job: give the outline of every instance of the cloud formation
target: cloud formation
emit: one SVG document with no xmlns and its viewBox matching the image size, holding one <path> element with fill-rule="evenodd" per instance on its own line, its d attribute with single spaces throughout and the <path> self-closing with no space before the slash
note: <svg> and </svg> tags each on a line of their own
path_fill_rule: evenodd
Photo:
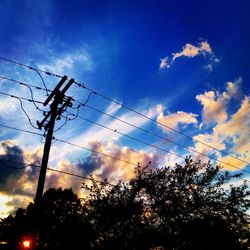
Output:
<svg viewBox="0 0 250 250">
<path fill-rule="evenodd" d="M 10 102 L 9 98 L 2 98 L 2 95 L 0 98 L 1 105 L 0 106 L 0 116 L 3 117 L 10 115 L 10 113 L 15 112 L 16 112 L 18 105 L 17 107 L 17 103 L 13 102 Z"/>
<path fill-rule="evenodd" d="M 50 162 L 49 167 L 57 170 L 74 174 L 81 176 L 87 176 L 91 175 L 98 180 L 102 180 L 106 179 L 111 182 L 115 183 L 120 180 L 127 181 L 134 177 L 136 166 L 128 164 L 130 162 L 135 164 L 140 163 L 141 166 L 147 166 L 156 167 L 158 164 L 158 157 L 155 152 L 147 153 L 142 150 L 138 151 L 128 147 L 120 146 L 111 142 L 103 143 L 99 141 L 95 141 L 90 143 L 89 147 L 93 150 L 90 155 L 77 163 L 73 163 L 68 160 L 63 159 L 54 164 Z M 1 190 L 0 197 L 0 204 L 2 208 L 1 216 L 5 216 L 18 207 L 25 207 L 28 203 L 32 201 L 35 195 L 39 173 L 39 169 L 31 167 L 23 167 L 22 163 L 30 163 L 36 165 L 40 165 L 42 153 L 42 149 L 38 148 L 33 151 L 27 149 L 23 149 L 17 146 L 14 141 L 2 141 L 0 145 L 0 155 L 1 165 L 0 186 Z M 60 187 L 67 188 L 71 188 L 82 196 L 86 195 L 81 188 L 82 181 L 86 181 L 81 178 L 48 170 L 46 175 L 45 190 L 52 187 L 56 188 Z M 94 152 L 102 152 L 103 156 Z M 109 154 L 113 158 L 104 156 Z M 121 158 L 125 162 L 117 160 Z"/>
<path fill-rule="evenodd" d="M 40 158 L 35 150 L 32 154 L 28 149 L 24 150 L 15 144 L 15 142 L 9 140 L 0 142 L 0 168 L 1 166 L 0 184 L 1 192 L 4 192 L 8 194 L 15 194 L 27 196 L 33 196 L 36 188 L 36 182 L 38 175 L 37 169 L 30 167 L 25 167 L 25 163 L 40 165 Z"/>
<path fill-rule="evenodd" d="M 166 57 L 161 59 L 160 58 L 160 63 L 159 68 L 162 69 L 170 68 L 170 65 L 168 61 L 168 57 Z"/>
<path fill-rule="evenodd" d="M 173 53 L 172 63 L 173 62 L 177 59 L 175 58 L 178 58 L 183 56 L 188 57 L 192 57 L 190 58 L 197 56 L 202 52 L 200 51 L 204 51 L 199 47 L 197 47 L 191 44 L 186 44 L 183 48 L 183 50 L 181 52 Z M 208 43 L 209 49 L 210 47 Z"/>
<path fill-rule="evenodd" d="M 183 112 L 184 111 L 178 111 L 178 112 L 165 115 L 164 114 L 163 112 L 160 113 L 157 118 L 157 122 L 158 122 L 167 126 L 174 129 L 180 128 L 178 127 L 182 125 L 197 124 L 198 120 L 195 118 L 199 115 L 196 114 Z M 161 127 L 164 132 L 168 133 L 172 131 L 167 128 L 162 126 Z"/>
<path fill-rule="evenodd" d="M 120 161 L 115 158 L 121 159 L 125 161 L 130 162 L 134 164 L 140 164 L 140 166 L 144 167 L 149 165 L 153 168 L 158 166 L 158 161 L 159 159 L 155 152 L 147 153 L 143 150 L 137 151 L 134 149 L 124 146 L 120 146 L 116 144 L 110 142 L 105 144 L 98 142 L 94 142 L 91 144 L 91 148 L 96 151 L 100 152 L 107 155 L 111 155 L 113 158 L 102 156 L 93 152 L 92 151 L 91 155 L 89 159 L 94 159 L 94 165 L 97 169 L 93 169 L 92 175 L 96 178 L 101 180 L 106 179 L 111 182 L 115 183 L 120 180 L 127 181 L 131 179 L 135 174 L 135 170 L 136 166 L 128 164 L 128 163 Z M 84 163 L 83 166 L 84 169 Z"/>
<path fill-rule="evenodd" d="M 222 101 L 223 105 L 219 104 L 215 104 L 211 100 L 211 105 L 207 104 L 207 106 L 205 121 L 211 122 L 217 120 L 214 124 L 214 126 L 211 133 L 200 133 L 193 137 L 196 140 L 201 141 L 217 149 L 228 152 L 232 155 L 241 159 L 249 163 L 250 159 L 250 97 L 246 96 L 242 101 L 240 106 L 238 110 L 231 114 L 227 111 L 225 104 L 225 100 L 228 101 L 228 98 L 232 98 L 232 95 L 236 94 L 235 87 L 233 83 L 229 82 L 227 85 L 227 90 L 220 95 L 220 104 Z M 192 148 L 198 151 L 209 155 L 214 154 L 216 155 L 217 159 L 237 167 L 239 168 L 243 168 L 247 166 L 247 164 L 232 157 L 217 151 L 198 142 L 196 142 Z M 238 170 L 225 164 L 225 165 L 221 164 L 226 168 L 230 170 Z M 223 107 L 219 112 L 211 112 L 214 111 L 218 111 L 217 107 L 215 109 L 213 105 Z M 199 155 L 196 156 L 200 159 Z"/>
<path fill-rule="evenodd" d="M 207 41 L 202 41 L 202 42 L 197 45 L 199 46 L 196 46 L 192 44 L 189 43 L 185 44 L 180 52 L 172 53 L 172 58 L 170 61 L 168 57 L 164 57 L 163 59 L 160 59 L 160 62 L 159 69 L 165 69 L 170 68 L 177 58 L 184 57 L 192 58 L 198 56 L 203 55 L 201 56 L 207 57 L 209 62 L 206 68 L 212 71 L 214 65 L 219 62 L 219 61 L 214 54 L 210 45 Z"/>
<path fill-rule="evenodd" d="M 238 79 L 236 83 L 230 82 L 227 83 L 227 87 L 225 91 L 221 93 L 217 91 L 208 91 L 203 94 L 197 95 L 196 98 L 202 105 L 203 106 L 202 115 L 203 119 L 203 123 L 207 125 L 214 123 L 219 123 L 224 122 L 227 118 L 228 117 L 227 110 L 227 105 L 231 99 L 235 96 L 236 96 L 238 87 L 237 84 L 242 80 Z"/>
<path fill-rule="evenodd" d="M 81 66 L 81 70 L 84 71 L 92 71 L 94 66 L 93 62 L 90 56 L 86 51 L 81 51 L 81 50 L 74 53 L 62 55 L 61 58 L 52 58 L 51 60 L 51 64 L 42 64 L 38 65 L 39 68 L 43 70 L 52 72 L 54 73 L 64 75 L 62 74 L 71 73 L 72 75 L 72 71 L 76 68 L 77 64 Z"/>
<path fill-rule="evenodd" d="M 80 190 L 81 184 L 83 181 L 83 179 L 74 177 L 70 175 L 59 173 L 52 171 L 47 171 L 46 184 L 45 188 L 47 189 L 52 187 L 55 188 L 63 187 L 64 188 L 72 188 L 74 192 L 79 192 Z M 70 173 L 81 176 L 86 176 L 84 169 L 80 167 L 82 166 L 72 164 L 70 161 L 66 160 L 62 159 L 64 160 L 59 161 L 56 165 L 51 167 L 57 170 Z"/>
</svg>

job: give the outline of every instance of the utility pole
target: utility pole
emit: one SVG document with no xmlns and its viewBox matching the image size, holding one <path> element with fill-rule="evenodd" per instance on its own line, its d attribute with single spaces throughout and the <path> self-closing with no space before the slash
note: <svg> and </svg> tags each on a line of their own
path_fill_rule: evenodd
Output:
<svg viewBox="0 0 250 250">
<path fill-rule="evenodd" d="M 42 160 L 36 194 L 35 201 L 40 201 L 42 197 L 43 193 L 46 176 L 47 167 L 51 145 L 53 139 L 53 135 L 56 119 L 60 119 L 61 114 L 67 109 L 65 108 L 72 106 L 71 102 L 72 98 L 68 97 L 65 100 L 65 94 L 66 92 L 74 82 L 73 78 L 70 79 L 64 88 L 60 92 L 60 89 L 64 83 L 67 79 L 67 76 L 64 76 L 60 81 L 55 88 L 48 97 L 43 104 L 46 107 L 53 97 L 54 99 L 50 106 L 50 111 L 46 114 L 44 118 L 41 122 L 37 121 L 37 124 L 40 130 L 44 127 L 47 132 L 44 147 Z M 46 122 L 49 117 L 51 118 L 46 124 Z M 59 107 L 60 103 L 62 105 Z"/>
</svg>

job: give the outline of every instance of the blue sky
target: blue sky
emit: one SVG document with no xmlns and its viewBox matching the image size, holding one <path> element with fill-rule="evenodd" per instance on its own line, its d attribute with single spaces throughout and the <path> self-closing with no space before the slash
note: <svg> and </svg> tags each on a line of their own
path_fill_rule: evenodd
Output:
<svg viewBox="0 0 250 250">
<path fill-rule="evenodd" d="M 152 136 L 87 108 L 80 108 L 81 116 L 109 127 L 122 133 L 170 151 L 174 154 L 167 154 L 147 145 L 99 127 L 78 118 L 71 122 L 56 133 L 56 137 L 132 162 L 144 164 L 151 160 L 154 165 L 162 166 L 183 161 L 174 155 L 183 155 L 192 154 L 194 158 L 201 158 L 194 150 L 198 151 L 248 171 L 250 167 L 235 159 L 198 143 L 197 140 L 201 141 L 249 162 L 250 130 L 250 90 L 249 58 L 250 52 L 250 1 L 211 1 L 204 3 L 197 1 L 104 1 L 100 0 L 84 1 L 31 1 L 3 0 L 0 4 L 2 12 L 0 19 L 0 56 L 8 58 L 62 75 L 67 75 L 95 90 L 193 138 L 193 141 L 172 132 L 98 96 L 91 96 L 89 105 L 158 135 L 188 147 L 193 151 L 188 151 L 183 148 Z M 133 176 L 133 167 L 78 148 L 74 148 L 57 141 L 53 144 L 49 166 L 58 169 L 83 175 L 93 174 L 98 179 L 106 178 L 114 182 L 120 179 L 127 180 Z M 34 197 L 38 175 L 36 171 L 28 168 L 22 171 L 12 170 L 3 167 L 0 183 L 0 216 L 17 206 L 24 205 Z M 19 158 L 22 162 L 39 164 L 42 151 L 41 138 L 1 127 L 0 138 L 0 157 Z M 20 104 L 17 100 L 1 95 L 0 116 L 1 124 L 34 131 L 20 108 Z M 0 60 L 0 75 L 39 86 L 43 85 L 36 72 Z M 72 177 L 48 173 L 46 187 L 54 186 L 73 187 L 78 193 L 82 182 Z M 0 91 L 30 98 L 29 89 L 2 79 L 0 83 Z M 74 85 L 68 93 L 84 103 L 89 92 Z M 23 103 L 32 121 L 41 120 L 43 116 L 31 103 Z M 42 75 L 49 89 L 53 89 L 60 79 Z M 34 90 L 34 99 L 42 101 L 46 100 L 45 92 Z M 249 179 L 246 172 L 243 177 Z"/>
</svg>

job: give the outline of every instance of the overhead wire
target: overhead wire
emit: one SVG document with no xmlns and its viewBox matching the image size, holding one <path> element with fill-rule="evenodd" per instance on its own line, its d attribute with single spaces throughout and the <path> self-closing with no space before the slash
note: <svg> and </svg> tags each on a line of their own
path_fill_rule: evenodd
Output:
<svg viewBox="0 0 250 250">
<path fill-rule="evenodd" d="M 16 83 L 20 84 L 21 85 L 26 85 L 30 87 L 35 88 L 39 90 L 45 90 L 46 92 L 46 89 L 39 86 L 34 85 L 27 83 L 25 83 L 21 81 L 15 80 L 15 79 L 0 75 L 0 78 L 6 80 Z M 47 89 L 48 92 L 52 92 L 51 90 Z"/>
<path fill-rule="evenodd" d="M 236 159 L 249 165 L 250 163 L 229 153 L 212 146 L 197 139 L 193 138 L 193 137 L 182 132 L 167 125 L 160 122 L 153 118 L 125 105 L 100 93 L 89 88 L 84 85 L 81 85 L 81 87 L 88 90 L 105 99 L 118 105 L 147 119 L 155 123 L 172 131 L 188 138 L 195 142 L 199 143 L 203 145 L 219 152 L 223 154 L 224 155 L 226 155 Z M 78 83 L 77 85 L 79 86 Z"/>
<path fill-rule="evenodd" d="M 96 150 L 90 149 L 86 147 L 78 145 L 74 143 L 69 142 L 58 138 L 53 138 L 63 143 L 80 148 L 99 154 L 106 157 L 112 158 L 112 159 L 126 163 L 130 165 L 136 166 L 137 167 L 141 165 L 138 162 L 137 164 L 121 159 L 117 157 L 112 156 L 98 151 Z M 0 127 L 3 127 L 15 130 L 22 132 L 23 132 L 35 135 L 41 136 L 43 135 L 35 132 L 29 131 L 22 129 L 5 125 L 1 124 L 0 123 Z M 244 172 L 250 174 L 250 172 L 246 170 L 242 169 L 238 169 L 242 172 Z M 241 178 L 243 180 L 249 182 L 248 180 Z"/>
<path fill-rule="evenodd" d="M 31 99 L 25 98 L 2 92 L 0 92 L 0 94 L 5 95 L 11 97 L 12 97 L 19 100 L 21 105 L 21 108 L 28 119 L 28 120 L 32 127 L 38 129 L 38 127 L 35 127 L 31 122 L 31 120 L 27 113 L 23 107 L 23 104 L 21 100 L 25 100 L 33 103 L 37 110 L 38 110 L 44 113 L 47 112 L 47 111 L 40 108 L 36 105 L 36 103 L 43 104 L 43 102 L 37 101 L 34 100 L 34 97 L 32 89 L 31 89 L 32 87 L 41 90 L 47 90 L 40 87 L 33 85 L 25 83 L 9 78 L 1 76 L 0 77 L 0 78 L 14 82 L 26 87 L 29 89 L 31 97 Z M 61 127 L 56 130 L 54 132 L 58 131 L 62 127 L 65 126 L 66 123 L 61 126 Z M 78 106 L 77 110 L 78 108 L 77 113 L 79 113 L 79 108 Z M 52 92 L 52 91 L 47 89 L 48 92 Z"/>
<path fill-rule="evenodd" d="M 42 76 L 38 70 L 34 68 L 30 68 L 37 73 L 42 81 L 43 84 L 45 88 L 47 95 L 48 97 L 49 93 L 48 95 L 48 90 L 44 80 Z"/>
<path fill-rule="evenodd" d="M 190 151 L 194 152 L 207 157 L 213 160 L 232 166 L 232 165 L 216 159 L 217 158 L 208 155 L 204 153 L 198 151 L 192 148 L 188 147 L 184 145 L 174 141 L 162 136 L 147 130 L 139 127 L 133 124 L 123 120 L 113 115 L 111 115 L 107 113 L 89 105 L 87 103 L 83 103 L 76 100 L 73 100 L 80 104 L 80 106 L 86 107 L 102 114 L 108 116 L 125 124 L 133 127 L 137 129 L 147 133 L 165 141 L 169 142 L 186 149 Z M 250 163 L 237 157 L 233 157 L 236 159 L 247 164 L 248 165 L 250 165 Z M 226 155 L 232 157 L 230 156 L 232 155 L 228 154 Z M 127 135 L 123 134 L 121 134 L 125 136 Z M 96 125 L 98 125 L 97 123 Z M 111 130 L 113 130 L 112 128 Z M 181 157 L 180 155 L 179 157 Z"/>
<path fill-rule="evenodd" d="M 90 92 L 85 102 L 83 103 L 73 99 L 72 100 L 80 104 L 74 109 L 77 109 L 77 114 L 69 114 L 75 117 L 71 119 L 66 117 L 66 119 L 64 123 L 57 129 L 53 132 L 56 132 L 62 128 L 64 126 L 65 126 L 68 120 L 72 120 L 76 119 L 77 116 L 78 118 L 79 111 L 79 107 L 81 106 L 86 107 L 100 113 L 110 117 L 119 121 L 123 123 L 133 127 L 144 132 L 154 136 L 165 141 L 169 142 L 186 149 L 188 150 L 199 154 L 227 165 L 229 164 L 203 153 L 191 148 L 185 146 L 181 144 L 162 136 L 147 130 L 139 127 L 133 124 L 123 120 L 115 116 L 109 114 L 105 112 L 93 107 L 88 105 L 87 103 L 89 100 L 92 94 L 95 94 L 95 92 Z M 16 81 L 22 85 L 26 86 L 30 89 L 28 84 Z M 32 101 L 34 103 L 33 95 L 32 94 L 32 99 L 28 101 Z M 183 158 L 183 157 L 174 153 L 172 154 L 174 154 L 179 157 Z M 40 109 L 36 106 L 39 110 L 44 112 L 44 110 Z M 230 164 L 229 165 L 232 167 L 238 168 L 234 166 L 233 166 Z M 242 159 L 236 158 L 237 160 L 241 160 Z M 168 151 L 168 153 L 172 153 L 173 152 Z M 26 111 L 25 113 L 28 118 Z M 30 123 L 30 119 L 28 117 L 29 121 Z M 121 134 L 125 136 L 127 135 L 123 134 Z M 34 127 L 33 124 L 32 127 Z"/>
<path fill-rule="evenodd" d="M 36 129 L 40 129 L 38 127 L 34 126 L 32 122 L 31 121 L 30 117 L 29 116 L 25 110 L 23 106 L 22 100 L 17 97 L 13 97 L 19 100 L 20 104 L 20 106 L 23 112 L 26 116 L 31 126 Z"/>
<path fill-rule="evenodd" d="M 172 154 L 178 157 L 185 159 L 187 157 L 184 157 L 168 150 L 166 150 L 157 146 L 156 146 L 153 144 L 148 143 L 144 141 L 128 135 L 123 133 L 116 129 L 113 129 L 102 124 L 95 122 L 91 120 L 78 115 L 78 119 L 79 118 L 90 123 L 97 125 L 100 127 L 104 128 L 115 133 L 119 134 L 123 136 L 131 139 L 135 141 L 139 142 L 143 144 L 151 147 L 157 149 L 166 153 Z M 72 116 L 73 114 L 67 111 L 66 112 L 71 114 Z"/>
<path fill-rule="evenodd" d="M 28 114 L 25 109 L 24 109 L 22 100 L 28 101 L 33 103 L 37 108 L 38 110 L 39 108 L 36 104 L 36 103 L 40 103 L 40 104 L 43 102 L 35 101 L 33 98 L 33 94 L 31 95 L 32 97 L 32 99 L 30 99 L 14 95 L 2 92 L 0 92 L 1 95 L 5 95 L 10 97 L 13 98 L 17 99 L 20 103 L 20 106 L 23 112 L 27 118 L 31 126 L 36 129 L 40 129 L 38 127 L 34 126 Z M 32 91 L 31 92 L 32 94 Z"/>
<path fill-rule="evenodd" d="M 47 170 L 50 171 L 71 176 L 87 180 L 94 182 L 103 184 L 111 186 L 116 186 L 116 185 L 111 183 L 106 180 L 97 180 L 96 178 L 84 176 L 83 175 L 75 174 L 71 172 L 60 170 L 53 168 L 47 167 Z M 0 162 L 12 162 L 16 164 L 22 165 L 24 167 L 13 167 L 7 166 L 3 164 L 2 165 L 7 168 L 11 169 L 20 170 L 24 169 L 28 167 L 39 168 L 40 170 L 41 166 L 33 164 L 29 164 L 21 162 L 8 159 L 0 159 Z M 245 182 L 249 182 L 250 184 L 250 180 L 247 180 L 240 177 L 237 178 L 239 178 Z"/>
<path fill-rule="evenodd" d="M 70 119 L 62 115 L 60 116 L 62 117 L 66 120 L 63 122 L 64 123 L 52 132 L 57 132 L 58 131 L 65 126 Z"/>
<path fill-rule="evenodd" d="M 29 101 L 31 101 L 36 108 L 38 110 L 44 113 L 44 112 L 48 112 L 44 110 L 38 107 L 38 106 L 34 100 L 34 96 L 32 88 L 34 88 L 40 90 L 45 90 L 46 92 L 46 89 L 44 88 L 39 87 L 35 85 L 33 85 L 26 83 L 10 78 L 3 76 L 0 75 L 0 78 L 16 83 L 22 86 L 24 86 L 28 88 L 30 92 L 31 98 Z M 52 91 L 47 89 L 48 93 L 49 92 L 53 92 Z M 21 98 L 20 96 L 19 98 Z"/>
<path fill-rule="evenodd" d="M 72 173 L 70 172 L 60 170 L 53 168 L 48 167 L 47 170 L 62 174 L 69 175 L 74 177 L 81 178 L 83 179 L 92 181 L 104 184 L 107 184 L 111 186 L 115 186 L 115 185 L 108 182 L 109 181 L 104 181 L 98 180 L 94 178 L 81 175 Z M 41 168 L 41 166 L 33 164 L 27 164 L 22 162 L 6 159 L 0 159 L 0 162 L 12 162 L 16 164 L 17 164 L 24 166 L 19 168 L 17 167 L 16 167 L 4 166 L 11 169 L 24 169 L 28 167 L 39 168 Z"/>
<path fill-rule="evenodd" d="M 4 92 L 0 92 L 1 95 L 3 95 L 18 99 L 27 101 L 32 102 L 33 102 L 33 100 L 28 98 L 18 96 L 11 94 L 6 93 Z M 43 102 L 35 100 L 34 101 L 34 102 L 39 104 L 43 104 Z"/>
<path fill-rule="evenodd" d="M 109 127 L 84 117 L 78 115 L 78 118 L 88 122 L 96 125 L 105 129 L 121 135 L 128 138 L 141 143 L 166 153 L 174 155 L 180 158 L 186 159 L 187 158 L 176 153 L 170 151 L 163 148 L 150 143 L 146 142 L 142 140 L 126 134 L 119 131 L 120 130 L 114 129 Z M 193 151 L 207 157 L 212 160 L 216 160 L 215 161 L 228 166 L 239 170 L 242 171 L 242 169 L 231 164 L 223 161 L 211 156 L 205 154 L 194 150 L 191 151 Z M 167 140 L 173 143 L 175 143 L 170 140 Z M 66 111 L 66 112 L 71 114 L 70 112 Z M 247 171 L 247 173 L 250 173 L 250 172 Z"/>
<path fill-rule="evenodd" d="M 33 92 L 31 88 L 34 88 L 40 90 L 46 90 L 48 94 L 48 92 L 52 92 L 53 91 L 43 88 L 33 85 L 26 83 L 10 78 L 4 76 L 0 76 L 0 78 L 17 83 L 28 88 L 30 92 L 31 98 L 32 99 L 29 99 L 13 95 L 2 92 L 0 92 L 0 94 L 9 96 L 19 100 L 21 105 L 21 108 L 28 120 L 31 126 L 36 129 L 40 129 L 39 128 L 33 125 L 30 118 L 24 108 L 21 100 L 25 100 L 33 103 L 37 110 L 38 110 L 44 113 L 47 112 L 47 111 L 40 108 L 36 105 L 36 103 L 43 104 L 42 102 L 35 101 L 34 98 Z M 66 125 L 66 124 L 69 119 L 68 119 L 58 128 L 53 132 L 56 132 Z M 80 106 L 79 106 L 75 109 L 77 109 L 77 113 L 78 115 L 79 111 Z M 90 94 L 88 98 L 89 99 L 91 94 Z M 74 117 L 75 118 L 69 120 L 73 120 L 76 118 Z M 67 97 L 69 96 L 64 96 Z M 43 144 L 42 140 L 41 141 Z"/>
<path fill-rule="evenodd" d="M 185 159 L 185 157 L 165 149 L 159 147 L 149 143 L 142 141 L 144 140 L 138 139 L 133 137 L 120 132 L 121 131 L 116 131 L 118 133 L 129 138 L 144 144 L 150 146 L 154 148 L 162 151 L 166 153 L 172 154 L 178 157 Z M 214 160 L 223 164 L 239 170 L 242 171 L 244 171 L 242 169 L 231 164 L 218 159 L 214 157 L 210 156 L 198 151 L 188 148 L 189 150 L 200 154 L 209 158 L 210 159 Z M 17 98 L 20 102 L 21 104 L 21 108 L 22 108 L 30 123 L 32 127 L 38 129 L 38 128 L 34 126 L 31 122 L 30 118 L 23 108 L 21 99 L 20 101 L 18 96 L 9 95 L 12 97 Z M 86 103 L 77 102 L 80 104 L 85 107 L 92 107 L 86 104 L 88 102 L 91 95 L 91 92 L 90 94 L 85 102 Z M 164 138 L 166 140 L 169 142 L 173 143 L 186 148 L 184 145 L 180 144 L 168 139 Z M 142 130 L 142 131 L 150 133 L 151 135 L 155 135 L 155 134 L 151 132 L 144 129 L 142 129 L 134 125 L 133 126 L 135 127 Z M 63 125 L 56 130 L 55 131 L 55 132 L 61 129 L 67 123 L 68 119 L 66 119 Z M 68 113 L 76 118 L 80 116 L 78 114 L 76 115 L 69 112 Z M 116 130 L 109 128 L 107 128 L 107 126 L 101 125 L 103 127 L 107 129 L 112 130 L 114 133 L 115 131 Z M 127 122 L 125 123 L 130 125 L 130 123 Z M 100 126 L 100 125 L 101 124 L 95 124 Z M 121 121 L 124 121 L 120 119 L 118 119 Z M 106 114 L 107 113 L 103 112 L 101 113 L 105 113 Z M 96 110 L 98 109 L 93 108 Z M 163 138 L 162 136 L 161 140 Z M 84 119 L 86 118 L 81 118 Z M 0 93 L 1 95 L 1 91 Z"/>
<path fill-rule="evenodd" d="M 53 131 L 56 132 L 60 130 L 66 125 L 68 121 L 72 121 L 76 119 L 78 116 L 79 112 L 79 108 L 78 106 L 77 113 L 75 114 L 70 113 L 65 116 L 63 115 L 60 116 L 63 117 L 65 120 L 65 122 L 59 127 L 55 130 Z M 73 118 L 69 118 L 68 116 L 73 116 Z"/>
<path fill-rule="evenodd" d="M 172 131 L 188 138 L 195 142 L 199 143 L 216 151 L 221 153 L 222 154 L 233 158 L 245 163 L 249 165 L 250 163 L 247 161 L 243 159 L 237 157 L 224 151 L 210 145 L 197 139 L 193 138 L 193 137 L 182 132 L 167 125 L 157 121 L 157 120 L 146 115 L 115 100 L 86 86 L 85 84 L 75 81 L 74 83 L 78 86 L 82 88 L 86 89 L 91 92 L 91 93 L 99 96 L 122 107 L 139 115 L 155 123 Z M 63 76 L 39 69 L 40 68 L 34 68 L 28 65 L 0 56 L 0 59 L 19 65 L 30 69 L 34 69 L 43 73 L 60 78 L 63 78 Z"/>
<path fill-rule="evenodd" d="M 191 148 L 188 147 L 184 145 L 169 139 L 158 134 L 154 133 L 150 131 L 137 126 L 133 124 L 115 116 L 107 113 L 103 111 L 92 106 L 86 104 L 84 106 L 97 112 L 112 118 L 118 121 L 135 128 L 150 135 L 154 136 L 169 143 L 175 144 L 176 145 L 193 152 L 207 157 L 211 159 L 216 160 L 215 158 L 212 158 L 208 155 Z"/>
<path fill-rule="evenodd" d="M 138 163 L 133 163 L 129 161 L 115 157 L 105 153 L 92 149 L 86 147 L 70 142 L 57 138 L 54 138 L 58 141 L 72 146 L 80 148 L 85 149 L 94 153 L 99 154 L 106 157 L 119 161 L 124 162 L 122 163 L 126 163 L 130 165 L 138 167 Z"/>
<path fill-rule="evenodd" d="M 21 132 L 27 133 L 39 136 L 43 136 L 43 134 L 27 130 L 23 129 L 10 126 L 2 124 L 0 124 L 0 127 L 2 127 L 14 130 Z"/>
<path fill-rule="evenodd" d="M 50 76 L 58 77 L 59 78 L 63 78 L 63 76 L 53 73 L 52 73 L 48 71 L 33 67 L 30 66 L 19 62 L 14 60 L 12 60 L 2 56 L 0 56 L 0 59 L 14 64 L 27 68 L 31 70 L 36 70 L 40 72 L 44 73 Z"/>
<path fill-rule="evenodd" d="M 94 153 L 110 158 L 121 162 L 129 164 L 129 165 L 138 166 L 138 164 L 130 162 L 131 161 L 124 160 L 102 152 L 100 152 L 96 150 L 85 147 L 71 142 L 54 137 L 52 138 L 63 143 L 76 147 L 81 148 Z M 15 130 L 22 132 L 23 132 L 36 135 L 43 136 L 42 134 L 33 132 L 32 131 L 28 131 L 23 129 L 13 127 L 1 124 L 0 123 L 0 127 L 3 127 Z"/>
<path fill-rule="evenodd" d="M 36 108 L 38 110 L 42 112 L 47 112 L 47 111 L 40 108 L 36 105 L 37 101 L 34 101 L 34 96 L 32 88 L 39 90 L 43 90 L 48 92 L 52 92 L 51 90 L 47 89 L 34 85 L 22 82 L 5 76 L 1 76 L 0 74 L 0 78 L 6 80 L 19 84 L 19 85 L 27 87 L 29 89 L 31 97 L 31 99 L 27 100 L 31 102 L 32 102 Z M 42 102 L 40 103 L 39 101 L 39 104 L 42 104 Z M 19 98 L 21 98 L 20 96 Z"/>
<path fill-rule="evenodd" d="M 204 156 L 208 158 L 224 164 L 234 168 L 237 169 L 241 169 L 231 164 L 225 162 L 214 157 L 208 155 L 202 152 L 200 152 L 192 148 L 188 147 L 184 145 L 157 134 L 147 130 L 139 127 L 135 125 L 117 117 L 109 114 L 96 108 L 91 106 L 87 104 L 84 104 L 78 101 L 77 101 L 81 106 L 89 108 L 104 115 L 108 116 L 125 124 L 133 127 L 137 129 L 142 131 L 159 138 L 166 141 L 174 144 L 188 150 Z M 108 128 L 105 126 L 89 120 L 88 121 L 105 128 L 114 131 L 112 132 L 117 132 L 122 135 L 128 137 L 132 138 L 131 139 L 139 141 L 139 139 L 133 138 L 132 137 L 120 132 L 116 131 L 115 130 L 115 129 Z M 248 165 L 250 164 L 249 162 L 241 160 L 240 158 L 235 157 L 236 159 L 245 163 Z M 179 157 L 184 158 L 181 156 L 176 154 L 169 151 L 167 153 L 174 154 Z M 88 119 L 78 116 L 81 119 L 86 120 Z M 159 149 L 162 151 L 163 150 L 157 147 Z M 145 143 L 140 140 L 140 142 Z M 149 145 L 148 143 L 145 144 Z M 167 150 L 162 149 L 165 151 Z M 155 147 L 154 144 L 153 147 Z M 232 155 L 227 155 L 230 156 Z"/>
<path fill-rule="evenodd" d="M 36 109 L 40 110 L 40 109 L 36 104 L 34 101 L 34 97 L 33 92 L 30 86 L 24 85 L 22 85 L 28 88 L 29 89 L 32 101 L 32 102 L 36 108 Z"/>
</svg>

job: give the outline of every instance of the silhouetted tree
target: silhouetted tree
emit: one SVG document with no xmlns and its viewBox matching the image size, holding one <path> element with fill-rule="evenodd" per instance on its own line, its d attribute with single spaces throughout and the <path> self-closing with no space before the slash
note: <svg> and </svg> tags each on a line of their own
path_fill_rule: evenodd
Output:
<svg viewBox="0 0 250 250">
<path fill-rule="evenodd" d="M 89 212 L 88 218 L 92 221 L 93 228 L 97 235 L 97 239 L 94 245 L 94 249 L 152 249 L 156 248 L 163 249 L 228 249 L 246 249 L 249 244 L 249 227 L 247 211 L 249 207 L 249 192 L 245 183 L 237 187 L 230 186 L 228 182 L 240 175 L 231 175 L 228 171 L 223 171 L 217 166 L 213 167 L 210 163 L 193 162 L 192 158 L 186 158 L 185 166 L 177 165 L 173 168 L 169 167 L 146 171 L 139 167 L 135 178 L 127 184 L 121 182 L 114 186 L 93 182 L 92 187 L 82 186 L 92 194 L 85 205 Z"/>
<path fill-rule="evenodd" d="M 32 240 L 34 246 L 38 249 L 58 250 L 65 249 L 89 249 L 89 245 L 91 238 L 94 234 L 91 232 L 91 228 L 86 218 L 83 213 L 83 208 L 80 199 L 73 193 L 71 189 L 62 190 L 60 187 L 59 189 L 50 189 L 45 192 L 41 201 L 40 202 L 30 203 L 27 209 L 18 209 L 16 213 L 15 218 L 11 215 L 2 221 L 0 228 L 0 232 L 4 231 L 3 235 L 8 242 L 10 249 L 17 249 L 18 245 L 24 237 Z"/>
<path fill-rule="evenodd" d="M 89 196 L 82 203 L 71 190 L 51 189 L 45 192 L 41 202 L 32 203 L 25 209 L 18 209 L 15 216 L 11 215 L 0 223 L 0 236 L 9 242 L 9 249 L 16 249 L 17 244 L 23 236 L 27 236 L 35 240 L 36 249 L 93 249 L 97 250 L 108 249 L 136 249 L 151 250 L 155 249 L 178 250 L 225 250 L 248 250 L 250 234 L 249 229 L 249 216 L 246 211 L 250 208 L 249 192 L 245 181 L 239 186 L 231 186 L 232 181 L 241 175 L 231 174 L 217 166 L 213 166 L 209 163 L 193 162 L 191 158 L 186 158 L 185 164 L 162 168 L 149 170 L 138 167 L 134 178 L 128 183 L 119 182 L 115 185 L 96 182 L 93 178 L 91 187 L 83 184 L 83 188 L 89 192 Z"/>
</svg>

